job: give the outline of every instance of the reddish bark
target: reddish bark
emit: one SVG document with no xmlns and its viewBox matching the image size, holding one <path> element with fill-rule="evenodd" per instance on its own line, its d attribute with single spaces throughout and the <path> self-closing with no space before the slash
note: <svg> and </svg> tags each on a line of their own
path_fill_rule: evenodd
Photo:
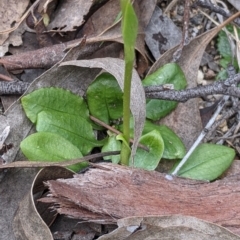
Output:
<svg viewBox="0 0 240 240">
<path fill-rule="evenodd" d="M 7 70 L 32 69 L 39 68 L 49 68 L 61 60 L 66 54 L 68 49 L 75 45 L 82 40 L 80 38 L 75 40 L 64 43 L 42 48 L 37 50 L 30 51 L 16 55 L 6 56 L 0 59 L 0 64 L 3 64 Z M 92 54 L 101 48 L 109 44 L 110 43 L 105 43 L 101 44 L 97 43 L 90 43 L 85 46 L 79 54 L 79 58 L 84 58 Z"/>
<path fill-rule="evenodd" d="M 152 172 L 111 164 L 101 164 L 101 168 L 93 168 L 83 174 L 77 174 L 71 179 L 66 179 L 52 180 L 47 182 L 51 192 L 52 196 L 41 201 L 54 202 L 59 204 L 58 212 L 64 214 L 77 218 L 91 220 L 102 220 L 114 222 L 119 218 L 130 216 L 165 215 L 179 214 L 192 216 L 218 224 L 227 228 L 235 233 L 239 234 L 240 216 L 240 173 L 227 178 L 210 183 L 187 179 L 177 178 L 168 181 L 163 174 L 153 171 Z M 90 213 L 85 214 L 86 211 Z"/>
</svg>

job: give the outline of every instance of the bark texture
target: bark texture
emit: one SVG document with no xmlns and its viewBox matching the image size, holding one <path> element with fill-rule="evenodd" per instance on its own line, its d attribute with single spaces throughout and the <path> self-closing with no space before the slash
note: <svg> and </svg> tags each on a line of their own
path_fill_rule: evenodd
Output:
<svg viewBox="0 0 240 240">
<path fill-rule="evenodd" d="M 227 228 L 237 234 L 240 234 L 239 225 L 240 227 L 240 174 L 236 174 L 221 180 L 210 183 L 180 178 L 167 179 L 165 174 L 153 171 L 153 172 L 116 165 L 104 163 L 81 174 L 77 174 L 71 179 L 65 179 L 51 180 L 46 183 L 49 187 L 51 193 L 49 197 L 40 200 L 46 202 L 53 202 L 59 213 L 69 215 L 75 218 L 90 220 L 103 220 L 106 222 L 116 222 L 117 219 L 132 216 L 165 215 L 179 214 L 192 216 L 218 224 Z"/>
</svg>

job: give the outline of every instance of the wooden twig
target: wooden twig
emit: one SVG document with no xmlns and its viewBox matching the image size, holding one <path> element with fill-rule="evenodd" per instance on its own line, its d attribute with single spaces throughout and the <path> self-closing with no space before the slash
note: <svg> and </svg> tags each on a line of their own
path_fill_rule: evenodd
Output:
<svg viewBox="0 0 240 240">
<path fill-rule="evenodd" d="M 188 28 L 189 24 L 190 8 L 190 0 L 185 0 L 184 9 L 183 24 L 183 28 L 182 39 L 180 44 L 178 48 L 173 55 L 173 61 L 175 62 L 180 58 L 182 51 L 183 47 L 187 45 L 188 45 L 189 41 L 190 41 L 189 36 L 189 32 L 188 34 L 189 29 Z"/>
<path fill-rule="evenodd" d="M 0 165 L 0 169 L 13 168 L 39 168 L 54 166 L 66 167 L 72 165 L 83 162 L 92 160 L 97 158 L 101 158 L 105 156 L 117 155 L 121 153 L 118 151 L 111 151 L 113 152 L 108 152 L 92 154 L 78 159 L 71 160 L 67 160 L 62 162 L 58 162 L 34 161 L 17 161 L 10 163 L 7 164 L 3 161 Z"/>
<path fill-rule="evenodd" d="M 201 142 L 207 134 L 215 122 L 217 117 L 222 110 L 227 101 L 230 97 L 226 95 L 225 95 L 218 104 L 216 111 L 214 113 L 211 118 L 206 125 L 202 131 L 199 136 L 191 147 L 188 151 L 184 157 L 177 166 L 172 173 L 172 175 L 176 176 L 181 168 L 187 161 L 188 159 L 196 148 Z M 225 82 L 227 83 L 227 85 L 236 87 L 236 80 L 234 77 L 237 75 L 232 75 L 235 73 L 233 68 L 234 67 L 230 66 L 228 72 L 229 76 L 229 80 Z M 235 113 L 237 111 L 234 109 L 230 109 L 231 115 Z"/>
<path fill-rule="evenodd" d="M 240 82 L 240 74 L 233 75 L 235 76 L 229 78 L 224 81 L 218 81 L 208 85 L 204 86 L 199 86 L 194 88 L 183 90 L 177 91 L 179 90 L 167 90 L 162 88 L 164 87 L 160 86 L 155 86 L 156 91 L 154 92 L 153 90 L 154 86 L 151 86 L 151 90 L 152 91 L 148 92 L 148 87 L 145 88 L 146 96 L 147 98 L 156 99 L 172 100 L 180 102 L 184 102 L 192 98 L 216 94 L 230 95 L 231 96 L 240 97 L 240 89 L 234 86 Z"/>
<path fill-rule="evenodd" d="M 51 67 L 58 62 L 61 61 L 66 54 L 66 50 L 70 49 L 71 47 L 76 45 L 80 42 L 82 42 L 82 39 L 78 39 L 64 43 L 42 48 L 37 50 L 30 51 L 16 55 L 6 56 L 0 59 L 0 64 L 4 65 L 4 67 L 8 70 L 34 69 L 37 68 L 46 68 L 46 69 Z M 95 43 L 87 43 L 85 47 L 79 53 L 79 58 L 85 58 L 100 49 L 112 43 L 107 42 L 101 43 L 97 42 Z"/>
<path fill-rule="evenodd" d="M 198 8 L 199 6 L 210 10 L 212 12 L 218 13 L 227 18 L 231 17 L 231 13 L 229 12 L 227 12 L 222 8 L 215 4 L 214 4 L 209 0 L 198 0 L 194 2 L 193 7 L 194 7 Z M 240 26 L 240 19 L 238 18 L 233 21 L 235 23 L 239 26 Z"/>
<path fill-rule="evenodd" d="M 0 95 L 22 95 L 27 89 L 30 84 L 26 82 L 19 81 L 13 82 L 0 81 Z"/>
</svg>

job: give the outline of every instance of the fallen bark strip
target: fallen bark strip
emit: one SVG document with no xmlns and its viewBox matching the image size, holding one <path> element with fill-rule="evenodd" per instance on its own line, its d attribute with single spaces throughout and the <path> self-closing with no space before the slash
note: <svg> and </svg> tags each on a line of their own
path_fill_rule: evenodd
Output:
<svg viewBox="0 0 240 240">
<path fill-rule="evenodd" d="M 49 68 L 61 60 L 66 54 L 66 50 L 73 46 L 82 40 L 80 39 L 75 40 L 64 43 L 42 48 L 37 50 L 29 51 L 24 53 L 2 57 L 0 60 L 0 64 L 3 64 L 6 69 L 10 71 L 11 70 L 31 69 L 40 68 Z M 110 44 L 108 41 L 102 44 L 98 42 L 95 43 L 88 43 L 82 50 L 79 54 L 79 59 L 85 58 L 89 56 L 98 50 Z"/>
<path fill-rule="evenodd" d="M 77 174 L 71 179 L 65 179 L 51 180 L 46 183 L 50 190 L 50 196 L 39 200 L 45 202 L 52 202 L 59 213 L 68 215 L 75 218 L 98 221 L 99 220 L 114 222 L 118 219 L 130 216 L 165 215 L 179 214 L 192 216 L 218 224 L 227 228 L 237 234 L 240 234 L 240 173 L 212 183 L 179 178 L 173 178 L 173 180 L 167 180 L 164 174 L 153 171 L 147 171 L 111 164 L 103 164 L 99 164 L 100 168 L 93 168 L 82 174 Z"/>
</svg>

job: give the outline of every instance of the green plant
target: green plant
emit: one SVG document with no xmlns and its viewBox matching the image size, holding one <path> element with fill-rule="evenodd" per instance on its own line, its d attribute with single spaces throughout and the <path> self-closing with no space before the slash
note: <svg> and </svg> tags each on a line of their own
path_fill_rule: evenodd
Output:
<svg viewBox="0 0 240 240">
<path fill-rule="evenodd" d="M 42 135 L 38 133 L 44 132 L 48 137 L 49 142 L 55 141 L 56 137 L 51 139 L 52 133 L 57 134 L 62 137 L 68 142 L 68 146 L 77 147 L 80 152 L 79 157 L 83 155 L 89 154 L 94 147 L 102 148 L 102 151 L 113 151 L 120 150 L 122 144 L 123 138 L 117 134 L 108 132 L 108 136 L 103 140 L 99 141 L 94 138 L 94 129 L 100 131 L 104 130 L 103 127 L 97 125 L 90 120 L 89 113 L 96 118 L 109 125 L 113 125 L 122 132 L 123 126 L 121 121 L 123 114 L 123 94 L 115 78 L 110 73 L 102 73 L 94 80 L 87 90 L 87 105 L 83 98 L 73 94 L 66 90 L 58 88 L 45 88 L 37 90 L 27 95 L 22 98 L 22 105 L 28 117 L 36 126 L 37 133 L 31 135 L 22 141 L 21 148 L 23 152 L 29 160 L 46 160 L 50 161 L 56 159 L 51 157 L 58 154 L 60 160 L 76 158 L 76 155 L 71 157 L 71 155 L 63 156 L 58 153 L 58 149 L 46 150 L 52 154 L 43 154 L 46 145 L 41 141 Z M 160 162 L 161 158 L 172 159 L 181 159 L 185 154 L 185 148 L 181 140 L 174 132 L 164 125 L 159 126 L 147 120 L 144 128 L 140 143 L 147 147 L 149 151 L 138 148 L 135 158 L 134 166 L 150 170 L 154 170 Z M 152 75 L 157 79 L 149 76 L 148 85 L 155 84 L 160 84 L 165 82 L 166 71 L 172 70 L 175 74 L 168 75 L 168 82 L 176 85 L 177 80 L 185 82 L 186 80 L 182 78 L 182 71 L 175 63 L 166 65 Z M 130 116 L 129 136 L 133 138 L 133 121 Z M 159 110 L 159 112 L 164 111 L 171 112 L 172 106 L 165 105 L 165 108 Z M 120 156 L 112 156 L 111 160 L 116 163 L 120 162 Z M 66 144 L 58 140 L 58 147 L 64 150 Z M 27 140 L 34 135 L 36 141 Z M 34 151 L 39 148 L 41 151 Z M 149 111 L 154 110 L 149 107 Z M 78 165 L 79 169 L 81 169 L 81 165 Z"/>
<path fill-rule="evenodd" d="M 138 28 L 138 20 L 131 3 L 130 0 L 121 0 L 122 20 L 122 33 L 124 45 L 124 57 L 125 63 L 124 80 L 123 103 L 123 134 L 122 136 L 124 139 L 121 150 L 121 158 L 120 162 L 125 165 L 129 165 L 129 159 L 131 152 L 129 145 L 130 133 L 130 104 L 131 84 L 132 74 L 135 56 L 135 44 L 137 36 Z"/>
<path fill-rule="evenodd" d="M 227 78 L 228 77 L 227 72 L 226 70 L 229 63 L 232 63 L 237 71 L 239 71 L 239 68 L 236 57 L 233 56 L 233 54 L 229 40 L 229 38 L 226 33 L 224 30 L 220 31 L 217 37 L 217 48 L 219 52 L 222 57 L 219 63 L 223 70 L 220 71 L 217 76 L 216 79 L 223 80 Z M 233 26 L 230 24 L 226 26 L 227 31 L 232 34 L 234 33 Z M 237 32 L 240 37 L 240 30 L 238 29 L 237 28 Z"/>
<path fill-rule="evenodd" d="M 22 104 L 26 114 L 32 122 L 36 124 L 37 133 L 32 134 L 22 141 L 21 148 L 23 152 L 29 160 L 60 161 L 81 157 L 83 155 L 89 154 L 94 147 L 100 147 L 102 152 L 111 151 L 116 151 L 121 149 L 121 143 L 117 134 L 108 131 L 108 136 L 104 139 L 100 141 L 96 140 L 94 134 L 94 129 L 100 131 L 104 131 L 103 127 L 97 125 L 90 120 L 89 113 L 102 121 L 106 124 L 115 126 L 116 129 L 122 131 L 123 127 L 121 120 L 123 112 L 122 113 L 123 94 L 114 77 L 108 73 L 102 73 L 92 83 L 87 90 L 87 105 L 83 98 L 73 94 L 69 91 L 58 88 L 45 88 L 37 90 L 27 95 L 22 98 Z M 154 170 L 158 165 L 162 158 L 173 160 L 183 158 L 186 152 L 183 144 L 180 138 L 170 129 L 167 126 L 154 124 L 151 120 L 146 120 L 140 143 L 147 147 L 149 151 L 138 148 L 135 157 L 134 166 L 150 170 Z M 185 164 L 179 173 L 180 176 L 188 177 L 205 180 L 213 180 L 229 167 L 235 155 L 234 150 L 226 147 L 209 144 L 205 144 L 203 149 L 200 145 Z M 181 70 L 176 64 L 172 63 L 164 66 L 157 73 L 153 73 L 154 78 L 150 75 L 147 79 L 149 85 L 154 85 L 156 80 L 165 82 L 166 72 L 172 66 L 179 74 L 173 74 L 168 78 L 168 82 L 176 84 L 178 76 L 180 81 L 184 81 Z M 172 105 L 166 104 L 164 108 L 160 108 L 158 112 L 171 112 Z M 115 163 L 120 163 L 120 156 L 115 156 L 105 157 L 106 160 L 110 159 Z M 86 166 L 86 162 L 70 168 L 77 171 Z M 129 135 L 133 138 L 133 119 L 130 117 L 130 126 Z M 154 106 L 148 110 L 153 111 L 156 107 Z"/>
<path fill-rule="evenodd" d="M 96 141 L 91 123 L 87 106 L 84 100 L 68 91 L 58 88 L 44 88 L 33 92 L 30 94 L 22 98 L 22 104 L 27 116 L 32 123 L 36 124 L 36 130 L 39 132 L 31 135 L 22 141 L 20 146 L 26 157 L 30 160 L 45 160 L 47 161 L 58 160 L 65 161 L 63 160 L 78 158 L 89 153 L 93 148 L 103 146 L 104 141 Z M 74 167 L 74 170 L 77 171 L 86 166 L 85 162 Z M 57 147 L 53 145 L 57 143 Z"/>
<path fill-rule="evenodd" d="M 45 88 L 37 90 L 27 95 L 22 98 L 22 105 L 28 117 L 36 126 L 37 133 L 32 134 L 22 141 L 20 146 L 22 151 L 29 160 L 56 161 L 63 161 L 67 159 L 79 158 L 90 153 L 94 147 L 101 148 L 101 152 L 121 150 L 121 155 L 105 157 L 104 159 L 111 159 L 112 162 L 127 165 L 131 165 L 149 170 L 154 170 L 158 165 L 162 158 L 174 160 L 183 158 L 186 152 L 185 148 L 180 138 L 170 129 L 166 126 L 162 125 L 157 125 L 152 122 L 160 119 L 168 114 L 177 107 L 177 102 L 172 101 L 148 99 L 146 105 L 147 117 L 140 142 L 146 149 L 138 148 L 133 162 L 129 162 L 131 150 L 129 145 L 130 137 L 133 137 L 133 122 L 130 111 L 130 102 L 131 82 L 134 58 L 134 48 L 137 32 L 137 19 L 130 1 L 125 0 L 121 0 L 122 14 L 122 30 L 124 42 L 125 62 L 124 87 L 123 94 L 115 78 L 110 73 L 103 73 L 98 76 L 87 89 L 87 103 L 83 98 L 73 94 L 66 90 L 58 88 Z M 209 144 L 205 144 L 198 147 L 179 171 L 179 176 L 211 181 L 221 175 L 230 165 L 235 155 L 234 150 L 226 147 Z M 179 90 L 184 89 L 187 85 L 185 77 L 180 67 L 174 63 L 170 63 L 165 65 L 152 74 L 146 77 L 142 82 L 144 86 L 162 85 L 168 83 L 173 84 L 175 90 Z M 114 125 L 115 128 L 123 132 L 123 134 L 118 134 L 107 131 L 108 136 L 104 139 L 100 141 L 95 138 L 94 129 L 100 131 L 105 131 L 103 127 L 98 125 L 90 120 L 89 111 L 91 115 L 109 125 Z M 73 171 L 78 171 L 83 168 L 86 167 L 87 163 L 81 163 L 70 167 Z M 120 122 L 123 117 L 123 123 Z"/>
<path fill-rule="evenodd" d="M 208 144 L 200 144 L 193 152 L 186 163 L 182 167 L 178 173 L 178 176 L 200 180 L 206 180 L 211 181 L 215 179 L 221 175 L 231 164 L 235 156 L 235 151 L 228 147 L 220 145 L 212 144 Z M 177 165 L 176 166 L 171 171 L 172 173 Z"/>
</svg>

